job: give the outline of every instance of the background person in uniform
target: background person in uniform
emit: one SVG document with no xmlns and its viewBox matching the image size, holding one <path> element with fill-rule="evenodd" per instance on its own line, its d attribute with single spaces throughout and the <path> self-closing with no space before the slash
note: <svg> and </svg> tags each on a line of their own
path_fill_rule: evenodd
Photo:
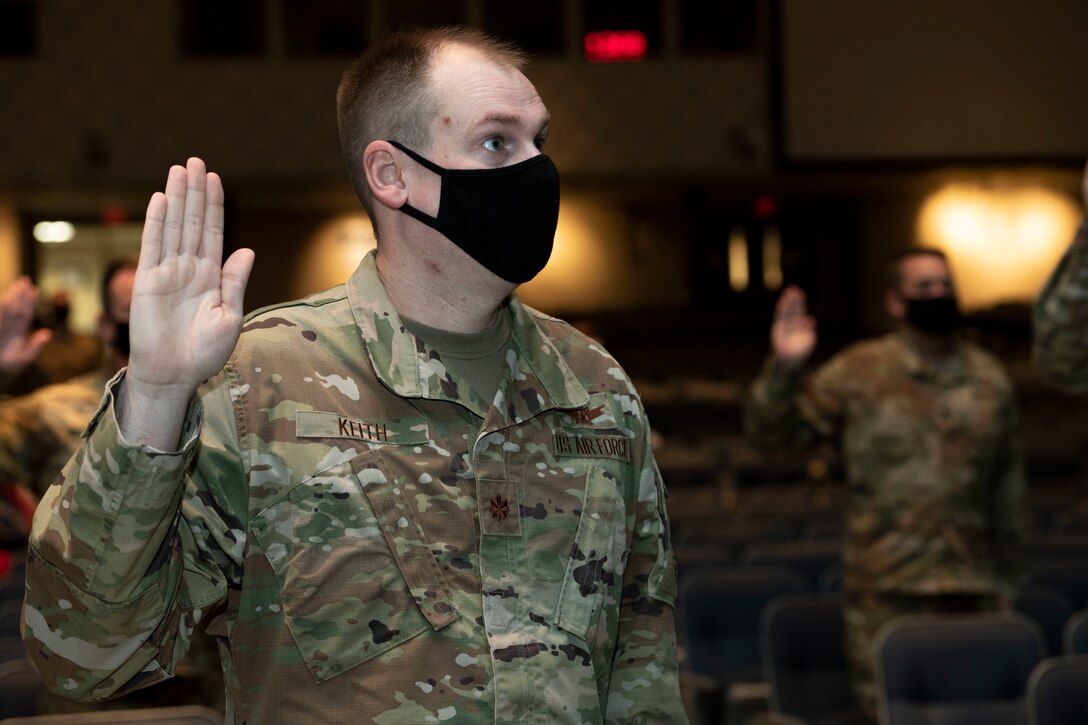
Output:
<svg viewBox="0 0 1088 725">
<path fill-rule="evenodd" d="M 105 346 L 96 369 L 64 382 L 42 387 L 30 394 L 9 399 L 0 403 L 0 485 L 23 485 L 40 497 L 79 446 L 81 434 L 97 408 L 107 381 L 126 364 L 128 353 L 128 318 L 136 267 L 135 261 L 118 261 L 106 268 L 101 287 L 102 310 L 98 319 L 97 332 Z M 23 316 L 0 316 L 0 338 L 15 347 L 28 339 L 30 319 Z M 23 355 L 23 366 L 32 362 Z"/>
<path fill-rule="evenodd" d="M 25 395 L 47 385 L 63 382 L 98 369 L 104 351 L 98 336 L 71 330 L 68 324 L 71 308 L 71 302 L 67 290 L 58 290 L 46 299 L 39 299 L 36 306 L 37 312 L 32 323 L 38 332 L 47 336 L 46 341 L 32 362 L 24 366 L 5 385 L 5 392 L 14 395 Z"/>
<path fill-rule="evenodd" d="M 1034 312 L 1034 342 L 1033 353 L 1036 366 L 1054 382 L 1073 392 L 1081 393 L 1088 392 L 1088 218 L 1081 224 L 1072 243 L 1039 295 Z M 1088 208 L 1088 166 L 1086 166 L 1082 187 L 1084 202 Z"/>
<path fill-rule="evenodd" d="M 997 360 L 958 335 L 958 307 L 949 264 L 939 251 L 915 248 L 896 261 L 885 305 L 898 327 L 892 334 L 850 346 L 806 378 L 803 367 L 817 345 L 816 321 L 807 314 L 803 291 L 788 287 L 779 299 L 771 332 L 772 355 L 747 397 L 745 429 L 756 444 L 787 449 L 820 436 L 839 441 L 850 488 L 843 584 L 846 607 L 847 652 L 860 705 L 867 716 L 876 719 L 871 643 L 878 628 L 893 617 L 916 613 L 975 611 L 1010 606 L 1024 580 L 1025 481 L 1018 443 L 1013 386 Z"/>
<path fill-rule="evenodd" d="M 29 394 L 0 402 L 0 501 L 37 502 L 55 480 L 67 461 L 79 447 L 82 434 L 99 406 L 106 384 L 127 363 L 129 351 L 129 316 L 137 264 L 135 260 L 117 260 L 107 266 L 100 287 L 102 309 L 97 320 L 97 337 L 102 342 L 103 351 L 96 369 L 63 382 L 45 386 Z M 214 646 L 202 636 L 194 636 L 194 645 L 181 669 L 186 676 L 175 681 L 170 692 L 160 692 L 158 701 L 165 703 L 221 706 L 222 679 Z M 7 340 L 13 348 L 30 335 L 30 317 L 20 314 L 0 315 L 0 339 Z M 74 704 L 55 697 L 45 697 L 39 704 L 39 713 L 79 712 L 88 709 L 85 704 Z M 110 705 L 117 708 L 146 707 L 154 703 L 145 697 L 134 696 Z M 14 356 L 28 362 L 26 355 Z"/>
<path fill-rule="evenodd" d="M 169 677 L 197 626 L 221 638 L 229 722 L 685 722 L 678 689 L 673 616 L 675 582 L 662 485 L 649 445 L 650 432 L 635 389 L 614 359 L 570 326 L 523 306 L 512 291 L 539 271 L 548 260 L 558 216 L 559 174 L 540 150 L 548 131 L 548 111 L 521 70 L 520 54 L 473 31 L 448 29 L 395 35 L 370 50 L 345 72 L 337 98 L 342 147 L 352 181 L 377 230 L 378 245 L 344 286 L 253 314 L 242 327 L 242 298 L 254 253 L 239 249 L 221 265 L 223 202 L 222 182 L 197 159 L 170 170 L 165 192 L 149 204 L 133 300 L 131 365 L 110 390 L 81 450 L 42 501 L 32 536 L 23 634 L 33 659 L 53 691 L 79 698 L 103 698 Z"/>
</svg>

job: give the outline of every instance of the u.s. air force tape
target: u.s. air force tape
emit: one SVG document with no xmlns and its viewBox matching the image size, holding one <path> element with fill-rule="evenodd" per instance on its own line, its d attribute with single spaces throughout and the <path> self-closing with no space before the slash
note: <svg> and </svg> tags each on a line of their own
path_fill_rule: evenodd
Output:
<svg viewBox="0 0 1088 725">
<path fill-rule="evenodd" d="M 553 446 L 555 455 L 562 457 L 589 457 L 618 459 L 627 462 L 631 461 L 631 439 L 621 435 L 596 435 L 585 433 L 569 433 L 558 431 L 553 434 Z"/>
</svg>

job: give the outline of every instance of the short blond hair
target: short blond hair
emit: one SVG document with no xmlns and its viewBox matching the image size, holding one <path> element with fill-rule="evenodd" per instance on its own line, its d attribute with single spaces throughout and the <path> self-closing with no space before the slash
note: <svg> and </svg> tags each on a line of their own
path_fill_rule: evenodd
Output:
<svg viewBox="0 0 1088 725">
<path fill-rule="evenodd" d="M 362 153 L 373 140 L 395 140 L 410 148 L 425 152 L 430 146 L 429 123 L 438 112 L 437 99 L 429 81 L 432 62 L 437 51 L 449 44 L 459 44 L 476 50 L 500 66 L 521 70 L 526 63 L 524 54 L 515 46 L 487 35 L 478 29 L 452 26 L 409 30 L 394 33 L 359 56 L 343 73 L 337 92 L 337 118 L 342 153 L 352 185 L 366 212 L 373 218 L 373 202 L 362 166 Z"/>
</svg>

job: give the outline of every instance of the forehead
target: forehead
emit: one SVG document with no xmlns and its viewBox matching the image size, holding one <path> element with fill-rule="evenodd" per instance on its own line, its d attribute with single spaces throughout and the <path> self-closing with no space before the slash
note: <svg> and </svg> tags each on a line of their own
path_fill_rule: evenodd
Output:
<svg viewBox="0 0 1088 725">
<path fill-rule="evenodd" d="M 945 259 L 931 254 L 921 254 L 907 257 L 900 262 L 900 269 L 902 284 L 907 285 L 933 280 L 951 280 L 951 271 Z"/>
<path fill-rule="evenodd" d="M 493 118 L 518 119 L 525 124 L 539 126 L 547 117 L 547 111 L 534 86 L 519 70 L 496 64 L 477 50 L 458 45 L 450 45 L 436 52 L 431 75 L 431 84 L 437 101 L 438 123 L 466 128 L 482 124 Z M 447 117 L 451 123 L 444 124 Z M 540 129 L 534 127 L 533 134 Z"/>
</svg>

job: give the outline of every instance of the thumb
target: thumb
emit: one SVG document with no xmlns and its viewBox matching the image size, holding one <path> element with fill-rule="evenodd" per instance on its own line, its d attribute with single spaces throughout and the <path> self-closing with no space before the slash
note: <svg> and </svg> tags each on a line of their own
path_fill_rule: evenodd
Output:
<svg viewBox="0 0 1088 725">
<path fill-rule="evenodd" d="M 242 248 L 231 254 L 222 267 L 221 286 L 221 297 L 223 305 L 241 317 L 243 308 L 244 293 L 255 258 L 254 252 L 247 248 Z"/>
<path fill-rule="evenodd" d="M 52 331 L 47 329 L 41 329 L 32 333 L 27 339 L 25 345 L 25 349 L 27 353 L 34 357 L 38 355 L 43 347 L 49 342 L 53 335 Z"/>
</svg>

